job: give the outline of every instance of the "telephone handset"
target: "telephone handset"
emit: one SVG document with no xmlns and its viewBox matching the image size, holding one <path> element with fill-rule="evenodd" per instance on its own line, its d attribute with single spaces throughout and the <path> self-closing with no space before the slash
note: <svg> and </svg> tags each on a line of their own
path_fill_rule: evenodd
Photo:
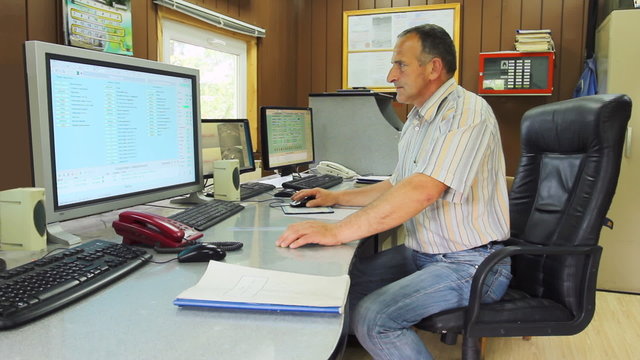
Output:
<svg viewBox="0 0 640 360">
<path fill-rule="evenodd" d="M 315 168 L 319 173 L 324 174 L 329 174 L 339 176 L 345 178 L 352 178 L 360 176 L 356 172 L 340 164 L 328 161 L 320 161 L 316 168 Z"/>
<path fill-rule="evenodd" d="M 117 234 L 123 236 L 123 243 L 129 245 L 143 244 L 160 248 L 177 248 L 192 245 L 195 240 L 203 237 L 203 233 L 177 221 L 153 214 L 135 211 L 125 211 L 119 214 L 119 219 L 113 222 L 112 225 Z"/>
</svg>

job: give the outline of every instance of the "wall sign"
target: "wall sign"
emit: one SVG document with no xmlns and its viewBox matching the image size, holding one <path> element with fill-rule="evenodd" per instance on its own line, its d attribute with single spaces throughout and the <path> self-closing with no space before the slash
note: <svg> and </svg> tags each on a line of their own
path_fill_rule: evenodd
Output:
<svg viewBox="0 0 640 360">
<path fill-rule="evenodd" d="M 478 94 L 483 95 L 551 95 L 553 90 L 554 52 L 505 52 L 480 53 L 479 77 Z"/>
</svg>

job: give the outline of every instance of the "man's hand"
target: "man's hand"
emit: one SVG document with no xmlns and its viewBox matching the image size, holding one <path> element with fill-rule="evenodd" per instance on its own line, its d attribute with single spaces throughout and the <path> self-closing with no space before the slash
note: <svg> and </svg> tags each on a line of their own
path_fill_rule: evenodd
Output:
<svg viewBox="0 0 640 360">
<path fill-rule="evenodd" d="M 315 188 L 311 189 L 307 189 L 298 191 L 290 198 L 295 201 L 301 200 L 305 198 L 313 195 L 316 199 L 311 200 L 307 203 L 307 207 L 333 206 L 337 204 L 338 198 L 336 193 L 331 191 L 320 188 Z"/>
<path fill-rule="evenodd" d="M 338 237 L 337 227 L 336 224 L 331 224 L 318 221 L 305 221 L 289 225 L 285 231 L 276 242 L 277 246 L 282 247 L 297 248 L 309 244 L 316 244 L 332 246 L 335 245 L 341 245 L 342 243 Z"/>
</svg>

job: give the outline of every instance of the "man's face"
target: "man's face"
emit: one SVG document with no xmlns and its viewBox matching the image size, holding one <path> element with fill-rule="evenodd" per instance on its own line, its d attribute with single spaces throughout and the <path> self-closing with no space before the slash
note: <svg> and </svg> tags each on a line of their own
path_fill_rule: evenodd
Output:
<svg viewBox="0 0 640 360">
<path fill-rule="evenodd" d="M 389 72 L 387 77 L 387 81 L 394 84 L 397 94 L 397 101 L 401 103 L 410 104 L 417 106 L 424 104 L 430 95 L 427 85 L 430 83 L 429 74 L 431 71 L 431 60 L 424 65 L 420 64 L 422 45 L 419 38 L 416 34 L 408 34 L 398 40 L 395 46 L 392 59 L 392 67 Z"/>
</svg>

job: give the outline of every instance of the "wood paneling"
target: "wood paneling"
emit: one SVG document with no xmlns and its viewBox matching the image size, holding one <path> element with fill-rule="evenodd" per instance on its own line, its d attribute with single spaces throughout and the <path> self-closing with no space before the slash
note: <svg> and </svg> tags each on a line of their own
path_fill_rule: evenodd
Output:
<svg viewBox="0 0 640 360">
<path fill-rule="evenodd" d="M 296 96 L 296 105 L 304 106 L 308 106 L 308 94 L 310 91 L 312 82 L 311 79 L 311 55 L 312 43 L 311 39 L 312 29 L 308 24 L 311 23 L 312 15 L 310 6 L 304 6 L 304 0 L 300 0 L 297 5 L 297 32 L 298 36 L 297 41 L 296 66 L 297 72 L 296 85 L 296 89 L 303 89 L 303 91 L 297 91 Z"/>
<path fill-rule="evenodd" d="M 0 53 L 0 104 L 1 113 L 0 138 L 0 161 L 2 165 L 2 176 L 0 176 L 0 190 L 10 188 L 30 185 L 31 181 L 29 130 L 26 120 L 27 107 L 24 65 L 23 44 L 27 37 L 28 29 L 38 29 L 32 31 L 43 37 L 42 29 L 36 25 L 29 26 L 27 20 L 27 2 L 20 0 L 3 1 L 0 13 L 0 42 L 2 46 Z"/>
<path fill-rule="evenodd" d="M 311 1 L 311 11 L 313 15 L 311 19 L 311 62 L 311 92 L 321 92 L 326 91 L 327 87 L 327 19 L 327 5 L 328 1 Z"/>
<path fill-rule="evenodd" d="M 551 28 L 557 49 L 554 94 L 547 97 L 487 97 L 499 121 L 507 160 L 507 173 L 513 175 L 519 159 L 519 129 L 521 115 L 532 106 L 569 98 L 582 69 L 586 21 L 586 2 L 579 0 L 448 0 L 239 0 L 190 0 L 194 3 L 266 29 L 267 37 L 258 41 L 258 105 L 290 105 L 307 106 L 310 92 L 334 91 L 341 85 L 342 57 L 342 11 L 351 10 L 458 2 L 462 4 L 462 31 L 460 55 L 460 83 L 471 91 L 477 91 L 478 52 L 483 51 L 513 50 L 513 31 L 518 28 Z M 0 128 L 0 159 L 6 170 L 0 180 L 0 190 L 21 186 L 31 186 L 29 131 L 24 68 L 23 41 L 32 39 L 62 43 L 62 31 L 60 2 L 44 2 L 36 0 L 4 0 L 0 14 L 0 39 L 4 47 L 0 55 L 0 74 L 3 80 L 0 84 L 0 102 L 3 112 Z M 158 52 L 158 35 L 156 5 L 149 1 L 133 1 L 134 56 L 155 60 Z M 397 103 L 395 107 L 400 117 L 405 117 L 409 107 Z"/>
</svg>

